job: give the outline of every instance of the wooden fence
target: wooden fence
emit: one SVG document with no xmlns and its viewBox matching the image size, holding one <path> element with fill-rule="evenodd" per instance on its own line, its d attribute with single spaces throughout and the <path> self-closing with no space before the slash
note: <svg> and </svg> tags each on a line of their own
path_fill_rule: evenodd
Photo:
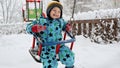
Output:
<svg viewBox="0 0 120 68">
<path fill-rule="evenodd" d="M 103 41 L 111 43 L 113 41 L 118 41 L 118 37 L 117 39 L 119 31 L 118 21 L 120 20 L 116 18 L 113 18 L 109 19 L 100 19 L 86 20 L 76 20 L 71 22 L 74 22 L 73 27 L 73 33 L 77 35 L 82 35 L 86 37 L 94 38 L 100 36 L 98 37 L 102 38 L 102 40 L 105 40 Z M 99 40 L 98 39 L 94 39 L 94 42 L 99 42 Z M 94 36 L 96 37 L 93 37 Z"/>
</svg>

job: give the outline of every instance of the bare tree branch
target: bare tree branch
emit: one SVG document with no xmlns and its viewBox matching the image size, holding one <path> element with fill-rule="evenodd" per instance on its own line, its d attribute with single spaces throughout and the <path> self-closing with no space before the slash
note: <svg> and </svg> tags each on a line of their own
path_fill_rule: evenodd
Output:
<svg viewBox="0 0 120 68">
<path fill-rule="evenodd" d="M 21 16 L 22 18 L 21 11 L 22 7 L 22 3 L 21 2 L 23 1 L 17 0 L 0 0 L 0 7 L 3 9 L 1 9 L 4 23 L 13 23 L 19 21 L 20 21 Z M 23 20 L 21 20 L 21 21 L 22 21 Z"/>
<path fill-rule="evenodd" d="M 3 17 L 3 21 L 5 21 L 5 14 L 4 7 L 4 3 L 3 5 L 4 0 L 1 0 L 0 3 L 2 10 Z"/>
</svg>

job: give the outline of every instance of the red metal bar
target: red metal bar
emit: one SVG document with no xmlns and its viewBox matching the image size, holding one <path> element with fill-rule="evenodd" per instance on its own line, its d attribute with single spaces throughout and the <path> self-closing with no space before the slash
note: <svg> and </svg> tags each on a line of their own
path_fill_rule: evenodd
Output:
<svg viewBox="0 0 120 68">
<path fill-rule="evenodd" d="M 59 53 L 60 45 L 59 43 L 56 47 L 56 54 L 58 54 Z"/>
<path fill-rule="evenodd" d="M 67 39 L 66 38 L 66 35 L 67 33 L 65 31 L 63 40 Z"/>
<path fill-rule="evenodd" d="M 72 42 L 71 45 L 70 50 L 72 50 L 74 42 Z"/>
<path fill-rule="evenodd" d="M 34 0 L 26 0 L 26 2 L 34 2 Z M 42 0 L 35 0 L 36 2 L 40 2 Z"/>
<path fill-rule="evenodd" d="M 40 44 L 39 46 L 38 53 L 39 57 L 42 51 L 42 44 Z"/>
<path fill-rule="evenodd" d="M 35 37 L 33 37 L 32 49 L 34 49 L 35 45 Z"/>
<path fill-rule="evenodd" d="M 56 54 L 58 54 L 59 53 L 60 45 L 59 43 L 56 47 Z M 66 33 L 67 35 L 66 31 L 64 34 L 64 39 L 63 37 L 64 41 L 66 38 Z"/>
<path fill-rule="evenodd" d="M 72 50 L 74 43 L 75 42 L 72 42 L 70 48 L 70 50 Z M 64 41 L 66 39 L 66 35 L 67 33 L 65 31 L 64 36 Z"/>
</svg>

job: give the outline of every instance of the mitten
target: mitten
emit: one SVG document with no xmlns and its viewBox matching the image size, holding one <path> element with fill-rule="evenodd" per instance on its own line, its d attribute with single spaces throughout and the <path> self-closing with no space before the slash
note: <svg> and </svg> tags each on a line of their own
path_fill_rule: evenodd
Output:
<svg viewBox="0 0 120 68">
<path fill-rule="evenodd" d="M 71 27 L 72 29 L 71 24 L 67 23 L 66 25 L 66 29 L 65 27 L 66 31 L 70 32 L 68 31 L 71 31 Z"/>
<path fill-rule="evenodd" d="M 33 25 L 31 30 L 33 31 L 31 32 L 37 33 L 45 30 L 46 28 L 46 26 L 41 26 L 43 25 L 35 24 L 37 25 Z"/>
</svg>

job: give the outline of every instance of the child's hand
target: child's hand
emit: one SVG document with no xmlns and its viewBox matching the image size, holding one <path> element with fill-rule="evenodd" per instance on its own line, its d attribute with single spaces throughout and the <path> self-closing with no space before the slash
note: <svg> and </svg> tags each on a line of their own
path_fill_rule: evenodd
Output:
<svg viewBox="0 0 120 68">
<path fill-rule="evenodd" d="M 46 28 L 46 26 L 41 26 L 43 25 L 35 24 L 37 25 L 33 25 L 32 28 L 32 32 L 37 33 L 45 30 Z"/>
<path fill-rule="evenodd" d="M 66 26 L 66 31 L 69 31 L 67 32 L 71 31 L 71 27 L 72 29 L 71 24 L 67 23 Z"/>
</svg>

